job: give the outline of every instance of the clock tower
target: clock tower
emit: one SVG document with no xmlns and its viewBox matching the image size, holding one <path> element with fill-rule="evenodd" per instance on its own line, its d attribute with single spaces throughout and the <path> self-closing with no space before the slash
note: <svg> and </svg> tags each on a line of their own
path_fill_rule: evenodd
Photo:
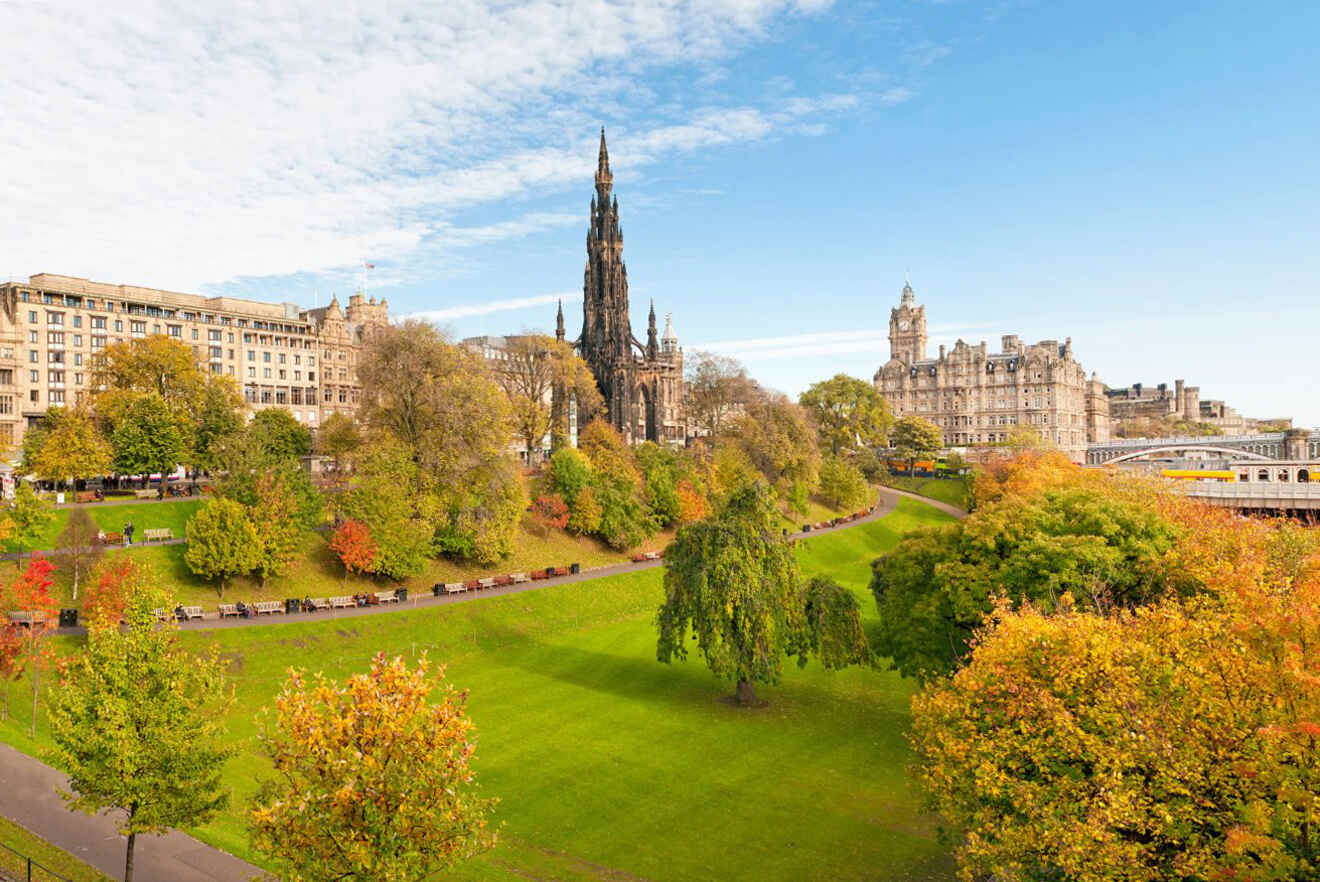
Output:
<svg viewBox="0 0 1320 882">
<path fill-rule="evenodd" d="M 927 339 L 926 321 L 924 307 L 915 305 L 913 290 L 906 279 L 899 306 L 891 310 L 889 329 L 889 338 L 891 346 L 891 358 L 910 364 L 925 358 Z"/>
</svg>

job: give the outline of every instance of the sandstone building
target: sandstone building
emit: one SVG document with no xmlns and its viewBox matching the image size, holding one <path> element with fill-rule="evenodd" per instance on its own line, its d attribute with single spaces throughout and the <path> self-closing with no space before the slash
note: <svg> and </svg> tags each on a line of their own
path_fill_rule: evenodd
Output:
<svg viewBox="0 0 1320 882">
<path fill-rule="evenodd" d="M 1088 376 L 1074 356 L 1070 339 L 1061 344 L 1052 339 L 1026 346 L 1014 335 L 1002 336 L 1000 352 L 989 352 L 985 342 L 972 346 L 959 339 L 950 352 L 940 345 L 938 358 L 927 358 L 927 331 L 925 306 L 916 304 L 912 287 L 905 283 L 899 306 L 891 310 L 889 333 L 891 357 L 876 373 L 873 381 L 897 417 L 916 414 L 941 427 L 947 447 L 965 447 L 1005 442 L 1016 425 L 1030 426 L 1077 461 L 1083 461 L 1088 441 L 1108 437 L 1109 414 L 1102 383 Z"/>
<path fill-rule="evenodd" d="M 591 370 L 604 399 L 607 419 L 631 443 L 647 440 L 680 445 L 687 439 L 683 399 L 683 354 L 669 319 L 663 337 L 657 333 L 655 309 L 650 307 L 647 342 L 643 345 L 632 333 L 629 310 L 627 270 L 621 255 L 623 244 L 617 197 L 611 199 L 612 180 L 603 128 L 587 240 L 582 329 L 573 344 Z M 561 307 L 557 322 L 557 338 L 566 339 Z"/>
<path fill-rule="evenodd" d="M 362 342 L 376 329 L 388 324 L 387 303 L 355 293 L 344 310 L 335 298 L 327 307 L 305 311 L 290 303 L 273 304 L 220 296 L 212 297 L 127 285 L 108 284 L 60 275 L 37 274 L 25 282 L 0 283 L 0 445 L 20 444 L 25 428 L 41 419 L 49 406 L 73 406 L 89 392 L 95 357 L 108 344 L 160 334 L 188 344 L 199 362 L 213 374 L 233 377 L 250 408 L 283 407 L 305 425 L 315 428 L 332 412 L 352 413 L 361 395 L 355 369 Z"/>
<path fill-rule="evenodd" d="M 1279 418 L 1264 420 L 1245 417 L 1222 400 L 1201 399 L 1199 387 L 1186 385 L 1183 379 L 1176 379 L 1172 391 L 1165 382 L 1152 387 L 1139 382 L 1123 388 L 1106 389 L 1106 394 L 1114 421 L 1137 419 L 1171 419 L 1179 421 L 1204 423 L 1215 427 L 1227 435 L 1249 434 L 1258 431 L 1261 423 L 1268 424 L 1272 430 L 1291 426 L 1291 418 Z"/>
</svg>

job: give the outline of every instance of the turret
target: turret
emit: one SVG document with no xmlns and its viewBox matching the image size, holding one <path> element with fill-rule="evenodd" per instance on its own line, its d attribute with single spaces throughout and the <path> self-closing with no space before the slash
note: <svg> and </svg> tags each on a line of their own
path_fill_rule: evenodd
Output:
<svg viewBox="0 0 1320 882">
<path fill-rule="evenodd" d="M 559 299 L 556 323 L 556 340 L 560 342 L 564 341 L 566 336 L 563 311 L 562 306 L 562 300 Z"/>
<path fill-rule="evenodd" d="M 656 323 L 656 315 L 654 307 L 654 301 L 652 300 L 650 306 L 648 317 L 648 333 L 646 349 L 646 358 L 651 361 L 657 360 L 659 354 L 658 334 Z"/>
<path fill-rule="evenodd" d="M 672 317 L 672 313 L 667 313 L 666 318 L 666 325 L 663 337 L 661 343 L 662 352 L 667 356 L 672 356 L 678 352 L 678 341 L 673 328 Z"/>
</svg>

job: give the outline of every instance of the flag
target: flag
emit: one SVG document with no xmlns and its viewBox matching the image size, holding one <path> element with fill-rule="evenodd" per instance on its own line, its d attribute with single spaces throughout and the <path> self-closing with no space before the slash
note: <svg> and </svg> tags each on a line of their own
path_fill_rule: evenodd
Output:
<svg viewBox="0 0 1320 882">
<path fill-rule="evenodd" d="M 373 269 L 375 268 L 375 264 L 373 263 L 365 263 L 365 268 L 369 269 Z"/>
</svg>

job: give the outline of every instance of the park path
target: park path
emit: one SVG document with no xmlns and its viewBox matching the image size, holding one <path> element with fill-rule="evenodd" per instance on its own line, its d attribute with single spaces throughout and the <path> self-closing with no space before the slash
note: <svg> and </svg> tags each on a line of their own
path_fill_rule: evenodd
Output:
<svg viewBox="0 0 1320 882">
<path fill-rule="evenodd" d="M 67 787 L 67 779 L 61 772 L 6 745 L 0 744 L 0 814 L 114 878 L 122 878 L 125 840 L 117 831 L 115 815 L 105 813 L 92 817 L 70 811 L 57 790 Z M 177 830 L 158 836 L 140 836 L 136 846 L 135 875 L 139 882 L 212 882 L 250 879 L 261 875 L 260 869 Z M 476 597 L 495 596 L 608 577 L 616 574 L 654 568 L 664 564 L 659 560 L 609 565 L 554 579 L 482 590 Z M 402 609 L 439 606 L 476 599 L 470 594 L 410 598 L 409 603 L 290 615 L 288 622 L 387 614 Z M 958 518 L 967 514 L 959 508 L 904 491 L 881 488 L 877 509 L 862 518 L 836 526 L 792 535 L 798 538 L 833 532 L 882 518 L 893 512 L 902 496 L 918 500 Z M 268 620 L 231 619 L 195 621 L 180 627 L 198 630 L 273 624 Z"/>
<path fill-rule="evenodd" d="M 57 791 L 68 786 L 65 774 L 6 745 L 0 744 L 0 814 L 115 879 L 122 879 L 127 839 L 118 833 L 119 813 L 103 813 L 93 816 L 71 811 Z M 262 870 L 177 830 L 158 836 L 138 836 L 135 848 L 135 878 L 141 882 L 237 882 L 263 876 Z"/>
</svg>

